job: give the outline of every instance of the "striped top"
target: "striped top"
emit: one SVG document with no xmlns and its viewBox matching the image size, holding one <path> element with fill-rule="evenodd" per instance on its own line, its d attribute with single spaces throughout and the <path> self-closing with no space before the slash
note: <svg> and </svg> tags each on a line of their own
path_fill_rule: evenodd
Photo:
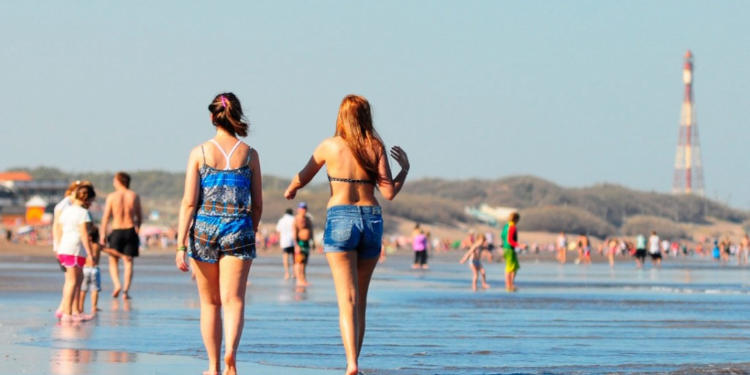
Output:
<svg viewBox="0 0 750 375">
<path fill-rule="evenodd" d="M 202 215 L 226 217 L 237 217 L 250 215 L 251 206 L 251 190 L 252 172 L 248 166 L 251 154 L 249 151 L 246 163 L 241 168 L 220 170 L 206 165 L 204 152 L 204 164 L 199 168 L 200 180 L 200 191 L 197 214 Z M 226 155 L 228 167 L 230 154 Z"/>
</svg>

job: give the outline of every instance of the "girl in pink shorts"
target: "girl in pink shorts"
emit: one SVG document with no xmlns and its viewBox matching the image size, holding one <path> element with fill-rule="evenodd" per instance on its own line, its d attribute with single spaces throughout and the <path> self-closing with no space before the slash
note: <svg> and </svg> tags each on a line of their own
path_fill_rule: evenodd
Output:
<svg viewBox="0 0 750 375">
<path fill-rule="evenodd" d="M 95 198 L 93 186 L 78 186 L 73 197 L 73 204 L 65 208 L 60 214 L 54 228 L 55 232 L 57 255 L 61 265 L 65 267 L 65 281 L 62 293 L 62 306 L 55 314 L 63 321 L 79 321 L 91 319 L 91 316 L 82 313 L 78 307 L 78 300 L 83 276 L 82 269 L 87 259 L 91 257 L 91 244 L 88 234 L 88 229 L 92 221 L 88 208 Z"/>
</svg>

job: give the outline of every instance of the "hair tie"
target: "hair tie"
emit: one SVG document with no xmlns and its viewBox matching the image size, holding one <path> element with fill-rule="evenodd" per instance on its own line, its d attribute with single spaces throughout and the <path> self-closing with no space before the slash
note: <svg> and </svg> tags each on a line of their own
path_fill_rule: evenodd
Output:
<svg viewBox="0 0 750 375">
<path fill-rule="evenodd" d="M 225 96 L 221 95 L 220 98 L 222 105 L 223 108 L 227 108 L 227 98 L 226 100 Z"/>
</svg>

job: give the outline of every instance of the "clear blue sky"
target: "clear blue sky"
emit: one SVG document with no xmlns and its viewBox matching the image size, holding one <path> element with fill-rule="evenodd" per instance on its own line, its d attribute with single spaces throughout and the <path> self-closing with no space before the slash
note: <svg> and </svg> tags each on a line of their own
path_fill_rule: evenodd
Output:
<svg viewBox="0 0 750 375">
<path fill-rule="evenodd" d="M 332 134 L 338 105 L 344 94 L 357 93 L 371 99 L 376 125 L 387 144 L 405 147 L 413 164 L 411 177 L 496 178 L 513 174 L 533 174 L 570 187 L 608 181 L 644 190 L 670 191 L 682 96 L 681 72 L 684 52 L 691 48 L 695 56 L 695 97 L 708 196 L 742 207 L 750 207 L 750 130 L 747 113 L 750 84 L 750 34 L 747 27 L 750 1 L 524 1 L 232 2 L 139 1 L 117 2 L 7 2 L 0 3 L 0 113 L 0 170 L 14 166 L 52 166 L 74 171 L 157 169 L 183 170 L 189 149 L 213 134 L 206 107 L 216 92 L 233 90 L 242 101 L 253 127 L 247 142 L 259 149 L 264 173 L 290 177 L 301 167 L 320 139 Z"/>
</svg>

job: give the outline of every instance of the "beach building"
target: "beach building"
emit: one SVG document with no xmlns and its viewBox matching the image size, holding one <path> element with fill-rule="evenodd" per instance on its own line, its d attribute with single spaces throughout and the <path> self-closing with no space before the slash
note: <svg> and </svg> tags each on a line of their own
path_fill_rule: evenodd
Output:
<svg viewBox="0 0 750 375">
<path fill-rule="evenodd" d="M 36 225 L 47 225 L 51 220 L 51 214 L 54 207 L 54 202 L 61 200 L 68 185 L 68 181 L 51 179 L 47 180 L 34 180 L 29 173 L 21 171 L 0 172 L 0 221 L 4 226 L 15 227 L 25 224 Z"/>
<path fill-rule="evenodd" d="M 57 179 L 34 180 L 30 174 L 26 172 L 12 171 L 7 172 L 0 172 L 0 185 L 12 190 L 22 201 L 27 201 L 36 195 L 49 202 L 56 202 L 62 199 L 65 191 L 68 185 L 68 181 Z"/>
<path fill-rule="evenodd" d="M 42 198 L 38 196 L 33 196 L 25 205 L 26 208 L 25 213 L 25 220 L 26 224 L 31 225 L 51 224 L 52 220 L 52 213 L 46 213 L 45 211 L 48 205 L 48 202 Z"/>
</svg>

